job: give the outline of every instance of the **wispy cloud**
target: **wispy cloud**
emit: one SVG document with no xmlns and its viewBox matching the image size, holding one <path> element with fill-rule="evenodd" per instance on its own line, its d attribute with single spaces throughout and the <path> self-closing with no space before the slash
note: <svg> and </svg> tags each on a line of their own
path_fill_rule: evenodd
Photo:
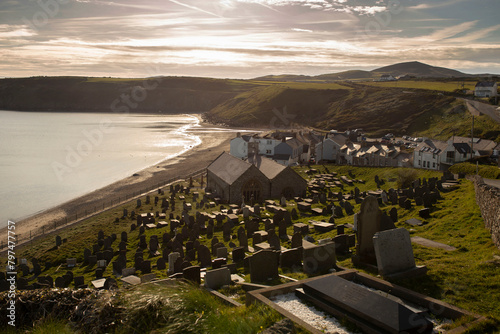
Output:
<svg viewBox="0 0 500 334">
<path fill-rule="evenodd" d="M 476 5 L 474 0 L 439 1 L 435 0 L 403 1 L 397 12 L 388 8 L 389 0 L 168 0 L 119 1 L 96 0 L 73 0 L 63 6 L 41 29 L 33 30 L 21 20 L 44 10 L 36 1 L 1 1 L 0 7 L 0 71 L 5 75 L 82 75 L 145 76 L 149 64 L 159 64 L 166 74 L 226 77 L 254 77 L 271 73 L 288 73 L 319 74 L 348 69 L 367 69 L 405 60 L 418 60 L 441 66 L 462 64 L 458 69 L 488 69 L 499 72 L 498 56 L 500 49 L 500 26 L 493 13 L 500 11 L 499 1 L 484 0 L 489 6 L 488 10 Z M 359 33 L 365 31 L 368 24 L 379 29 L 367 38 L 360 39 Z"/>
</svg>

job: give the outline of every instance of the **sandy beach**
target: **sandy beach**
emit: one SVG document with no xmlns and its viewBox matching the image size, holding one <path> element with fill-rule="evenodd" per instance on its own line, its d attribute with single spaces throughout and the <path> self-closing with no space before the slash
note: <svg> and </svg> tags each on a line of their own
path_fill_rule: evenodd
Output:
<svg viewBox="0 0 500 334">
<path fill-rule="evenodd" d="M 21 243 L 32 231 L 38 230 L 44 226 L 50 232 L 53 228 L 54 221 L 63 220 L 67 217 L 74 221 L 75 214 L 87 211 L 92 213 L 95 208 L 102 208 L 102 203 L 120 198 L 124 199 L 135 193 L 139 194 L 146 189 L 154 189 L 156 185 L 162 184 L 171 179 L 181 179 L 192 173 L 204 168 L 219 155 L 224 151 L 229 151 L 230 139 L 236 135 L 236 130 L 224 132 L 218 131 L 210 132 L 209 128 L 216 127 L 211 124 L 200 122 L 200 127 L 195 128 L 199 131 L 187 131 L 191 134 L 198 135 L 203 143 L 176 157 L 166 160 L 142 170 L 135 175 L 126 178 L 80 197 L 76 198 L 16 223 L 16 233 Z M 7 235 L 7 228 L 0 229 L 0 235 Z"/>
</svg>

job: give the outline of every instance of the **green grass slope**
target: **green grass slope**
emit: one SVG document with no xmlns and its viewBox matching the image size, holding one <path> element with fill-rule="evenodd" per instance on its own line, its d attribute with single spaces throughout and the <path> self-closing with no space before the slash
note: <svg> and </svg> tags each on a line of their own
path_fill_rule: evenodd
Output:
<svg viewBox="0 0 500 334">
<path fill-rule="evenodd" d="M 228 124 L 243 126 L 266 126 L 273 127 L 280 116 L 286 115 L 289 124 L 277 123 L 281 125 L 291 126 L 298 124 L 326 129 L 349 130 L 347 129 L 361 128 L 371 135 L 380 135 L 389 132 L 400 134 L 408 133 L 408 130 L 417 119 L 428 112 L 449 106 L 454 99 L 444 96 L 429 92 L 422 92 L 408 93 L 400 89 L 380 88 L 354 85 L 342 85 L 324 84 L 324 89 L 320 89 L 321 85 L 317 83 L 314 89 L 308 89 L 308 85 L 297 86 L 282 84 L 262 87 L 240 94 L 211 110 L 209 115 Z"/>
</svg>

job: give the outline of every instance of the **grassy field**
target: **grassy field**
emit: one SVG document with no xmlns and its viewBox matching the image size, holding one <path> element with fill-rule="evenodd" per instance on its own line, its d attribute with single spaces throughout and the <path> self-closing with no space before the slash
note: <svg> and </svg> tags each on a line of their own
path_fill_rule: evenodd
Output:
<svg viewBox="0 0 500 334">
<path fill-rule="evenodd" d="M 498 323 L 500 319 L 500 261 L 494 256 L 500 256 L 500 252 L 492 243 L 490 234 L 485 228 L 479 209 L 475 202 L 474 186 L 470 181 L 462 180 L 458 190 L 442 193 L 443 199 L 432 209 L 431 216 L 423 226 L 414 227 L 404 224 L 405 219 L 418 218 L 418 206 L 406 211 L 398 206 L 399 221 L 395 226 L 408 228 L 412 236 L 419 236 L 456 247 L 456 252 L 413 245 L 417 265 L 426 265 L 430 271 L 424 278 L 399 280 L 397 284 L 464 309 L 490 317 L 490 321 L 482 327 L 471 330 L 470 333 L 494 333 L 499 330 Z M 245 328 L 241 332 L 255 333 L 269 325 L 279 317 L 266 308 L 219 309 L 220 305 L 204 292 L 197 289 L 183 293 L 177 291 L 161 292 L 148 291 L 148 288 L 139 287 L 131 290 L 124 290 L 117 304 L 131 311 L 137 307 L 136 301 L 150 294 L 171 296 L 178 299 L 179 310 L 170 309 L 171 305 L 156 299 L 153 306 L 156 317 L 144 319 L 132 313 L 125 321 L 122 329 L 125 333 L 131 324 L 141 324 L 142 332 L 162 332 L 177 333 L 182 331 L 171 323 L 192 324 L 203 314 L 198 322 L 200 332 L 217 325 L 212 322 L 221 321 L 226 333 L 239 333 L 239 328 Z M 67 238 L 68 242 L 56 249 L 54 235 L 15 250 L 21 258 L 39 257 L 41 263 L 51 262 L 51 267 L 41 275 L 62 276 L 67 270 L 61 265 L 68 257 L 76 257 L 79 264 L 73 271 L 74 275 L 84 275 L 86 283 L 93 279 L 95 267 L 83 265 L 83 248 L 90 248 L 97 238 L 97 232 L 103 229 L 105 236 L 115 232 L 119 238 L 121 231 L 129 232 L 129 250 L 136 250 L 138 243 L 138 230 L 130 232 L 130 226 L 135 220 L 120 218 L 124 208 L 137 214 L 159 210 L 154 204 L 135 208 L 135 201 L 111 210 L 59 233 L 62 238 Z M 356 183 L 352 186 L 345 185 L 343 192 L 351 192 L 356 186 L 362 191 L 376 190 L 375 175 L 384 181 L 381 189 L 397 188 L 398 175 L 402 169 L 392 168 L 356 168 L 345 166 L 312 166 L 320 172 L 337 172 L 341 175 L 351 174 L 353 179 L 363 179 L 366 183 Z M 316 240 L 337 236 L 336 230 L 326 233 L 319 233 L 312 229 L 310 235 Z M 308 278 L 305 273 L 279 269 L 281 274 L 298 279 Z M 339 265 L 348 268 L 353 268 L 350 256 L 337 255 Z M 441 173 L 416 169 L 418 177 L 440 177 Z M 306 223 L 311 219 L 328 221 L 329 216 L 301 217 L 293 223 L 301 222 Z M 225 294 L 236 296 L 240 302 L 244 302 L 244 291 L 233 289 Z M 335 219 L 336 224 L 353 223 L 353 216 Z M 161 234 L 167 231 L 152 229 L 145 232 L 147 239 L 154 234 Z M 297 167 L 297 172 L 305 178 L 310 178 L 306 173 L 307 167 Z M 228 247 L 230 242 L 223 242 L 222 231 L 213 234 Z M 239 267 L 238 273 L 249 280 L 249 274 Z M 166 273 L 153 270 L 159 279 L 167 277 Z M 208 246 L 211 241 L 204 236 L 199 242 Z M 113 266 L 108 266 L 104 275 L 113 277 L 111 270 Z M 382 205 L 381 210 L 387 213 L 393 205 Z M 67 328 L 65 321 L 49 325 Z M 132 256 L 128 257 L 127 267 L 134 267 Z M 290 210 L 296 206 L 291 200 L 286 207 Z M 173 216 L 180 215 L 180 208 L 178 204 Z M 290 244 L 282 240 L 282 247 L 290 248 Z M 287 228 L 288 234 L 293 234 L 293 225 Z M 263 211 L 263 217 L 272 216 L 269 212 Z M 354 205 L 354 212 L 359 211 L 360 205 Z M 284 278 L 271 283 L 285 283 Z M 168 191 L 159 198 L 170 197 Z M 151 257 L 152 265 L 158 257 Z M 169 319 L 165 314 L 175 314 Z M 186 199 L 188 203 L 192 199 L 190 195 Z M 312 207 L 324 207 L 321 203 Z M 220 208 L 204 210 L 210 212 Z M 259 229 L 265 228 L 262 222 Z M 219 333 L 215 330 L 206 332 Z"/>
<path fill-rule="evenodd" d="M 464 89 L 473 90 L 477 82 L 478 81 L 449 81 L 445 82 L 437 81 L 419 81 L 421 80 L 413 81 L 403 81 L 381 82 L 363 82 L 363 84 L 381 88 L 384 87 L 398 88 L 419 89 L 448 92 L 452 92 L 458 89 L 462 89 L 462 84 L 464 84 Z"/>
</svg>

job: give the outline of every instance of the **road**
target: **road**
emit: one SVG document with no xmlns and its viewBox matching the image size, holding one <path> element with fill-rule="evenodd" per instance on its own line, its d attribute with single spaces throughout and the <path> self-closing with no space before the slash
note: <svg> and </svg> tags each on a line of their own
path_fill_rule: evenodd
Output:
<svg viewBox="0 0 500 334">
<path fill-rule="evenodd" d="M 496 179 L 489 179 L 483 178 L 483 181 L 487 184 L 491 186 L 496 187 L 500 189 L 500 180 Z"/>
<path fill-rule="evenodd" d="M 500 123 L 500 111 L 496 110 L 497 106 L 494 106 L 480 102 L 466 99 L 463 101 L 465 101 L 470 113 L 474 116 L 478 116 L 481 114 L 485 114 L 498 123 Z"/>
</svg>

